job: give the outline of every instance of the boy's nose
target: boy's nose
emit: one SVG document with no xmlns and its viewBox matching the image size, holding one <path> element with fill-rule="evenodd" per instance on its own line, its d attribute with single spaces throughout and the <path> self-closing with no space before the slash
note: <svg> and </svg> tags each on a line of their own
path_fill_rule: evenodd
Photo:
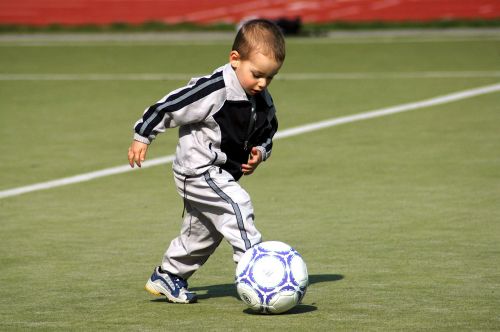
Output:
<svg viewBox="0 0 500 332">
<path fill-rule="evenodd" d="M 259 88 L 264 89 L 268 84 L 267 79 L 263 78 L 261 78 L 260 80 L 259 78 L 258 84 Z"/>
</svg>

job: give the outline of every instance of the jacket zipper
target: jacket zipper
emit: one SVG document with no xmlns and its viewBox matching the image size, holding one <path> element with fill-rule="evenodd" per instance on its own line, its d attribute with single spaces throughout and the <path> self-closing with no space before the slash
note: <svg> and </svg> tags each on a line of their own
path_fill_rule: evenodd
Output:
<svg viewBox="0 0 500 332">
<path fill-rule="evenodd" d="M 244 143 L 244 149 L 248 151 L 248 147 L 249 139 L 252 133 L 256 120 L 256 103 L 254 97 L 249 97 L 249 100 L 251 104 L 251 108 L 249 125 L 246 139 Z"/>
</svg>

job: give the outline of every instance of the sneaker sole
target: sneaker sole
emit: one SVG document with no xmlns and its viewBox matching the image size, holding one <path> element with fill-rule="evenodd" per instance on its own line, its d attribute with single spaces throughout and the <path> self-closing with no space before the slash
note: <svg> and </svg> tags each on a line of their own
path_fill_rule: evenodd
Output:
<svg viewBox="0 0 500 332">
<path fill-rule="evenodd" d="M 168 302 L 175 303 L 187 304 L 197 302 L 195 301 L 191 302 L 187 301 L 183 301 L 178 299 L 174 297 L 169 293 L 164 290 L 158 285 L 153 282 L 149 279 L 145 286 L 146 290 L 153 295 L 158 296 L 166 296 Z"/>
<path fill-rule="evenodd" d="M 149 279 L 146 285 L 145 284 L 145 289 L 150 293 L 153 295 L 160 296 L 163 294 L 159 291 L 157 291 L 155 285 Z"/>
</svg>

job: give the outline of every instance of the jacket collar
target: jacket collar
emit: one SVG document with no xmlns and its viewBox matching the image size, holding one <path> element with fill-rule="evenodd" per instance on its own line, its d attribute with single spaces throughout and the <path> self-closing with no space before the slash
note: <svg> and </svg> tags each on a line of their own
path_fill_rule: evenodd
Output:
<svg viewBox="0 0 500 332">
<path fill-rule="evenodd" d="M 231 65 L 228 62 L 223 68 L 223 74 L 224 80 L 226 87 L 226 91 L 227 99 L 233 101 L 248 101 L 247 95 L 239 82 L 235 72 Z"/>
<path fill-rule="evenodd" d="M 248 97 L 245 92 L 238 80 L 235 71 L 229 63 L 222 67 L 223 74 L 224 80 L 226 87 L 226 92 L 227 100 L 234 101 L 248 101 Z M 267 88 L 260 94 L 266 103 L 268 107 L 273 107 L 273 102 L 271 97 L 269 94 Z"/>
</svg>

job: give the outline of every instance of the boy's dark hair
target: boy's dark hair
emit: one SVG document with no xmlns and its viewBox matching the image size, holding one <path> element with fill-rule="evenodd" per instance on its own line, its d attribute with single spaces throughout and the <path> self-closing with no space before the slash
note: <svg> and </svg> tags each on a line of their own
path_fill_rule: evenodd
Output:
<svg viewBox="0 0 500 332">
<path fill-rule="evenodd" d="M 283 34 L 280 28 L 274 23 L 268 20 L 262 19 L 255 19 L 244 23 L 243 25 L 239 30 L 235 38 L 232 49 L 240 54 L 241 59 L 245 60 L 248 59 L 251 53 L 257 51 L 267 56 L 270 56 L 280 63 L 283 63 L 285 58 L 285 42 Z"/>
</svg>

